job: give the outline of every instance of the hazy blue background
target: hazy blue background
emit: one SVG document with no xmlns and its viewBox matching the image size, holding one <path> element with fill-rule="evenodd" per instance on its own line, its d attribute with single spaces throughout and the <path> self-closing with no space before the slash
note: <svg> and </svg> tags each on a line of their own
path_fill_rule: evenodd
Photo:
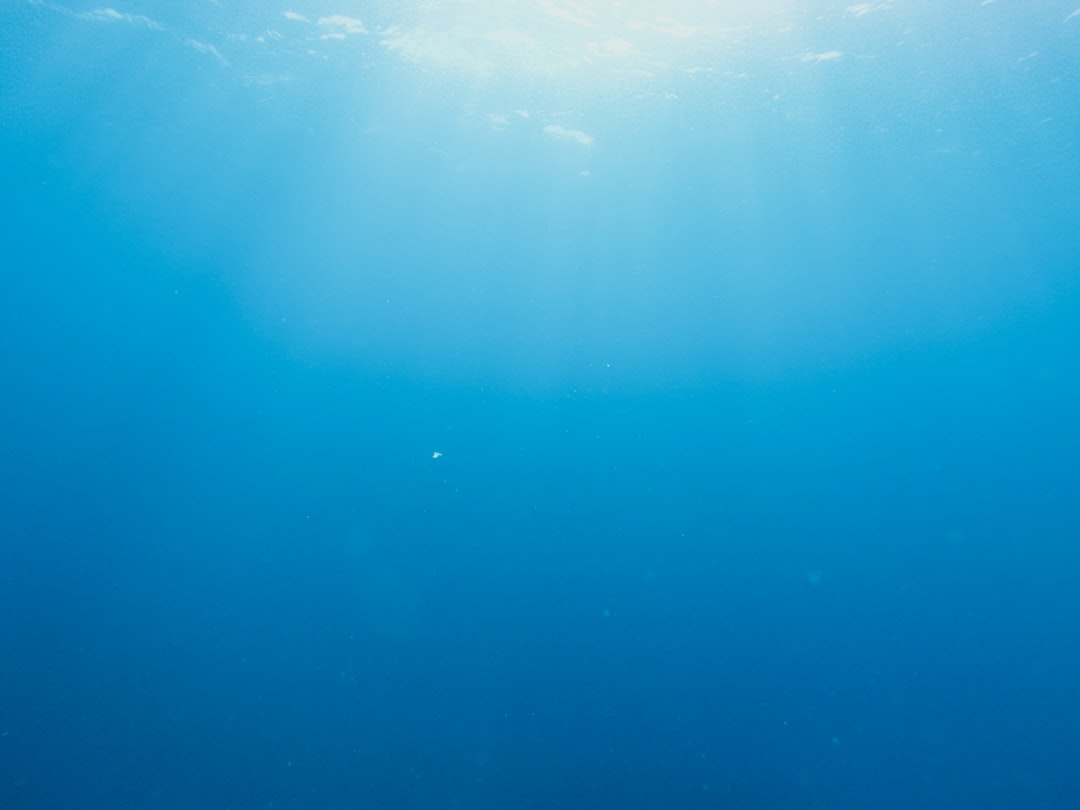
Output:
<svg viewBox="0 0 1080 810">
<path fill-rule="evenodd" d="M 330 3 L 132 2 L 122 7 L 1 0 L 0 38 L 0 808 L 870 808 L 974 810 L 1080 807 L 1080 16 L 1073 0 L 861 3 L 522 2 Z"/>
</svg>

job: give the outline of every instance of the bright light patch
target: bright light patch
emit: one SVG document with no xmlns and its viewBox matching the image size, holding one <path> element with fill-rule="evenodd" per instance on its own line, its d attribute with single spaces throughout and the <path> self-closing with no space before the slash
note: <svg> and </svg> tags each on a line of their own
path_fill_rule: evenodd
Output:
<svg viewBox="0 0 1080 810">
<path fill-rule="evenodd" d="M 782 13 L 791 0 L 609 0 L 605 2 L 575 2 L 571 0 L 433 0 L 412 11 L 411 19 L 382 34 L 382 44 L 408 59 L 431 68 L 493 78 L 516 74 L 556 76 L 589 74 L 648 76 L 672 72 L 698 72 L 716 69 L 732 45 L 747 36 L 773 32 L 782 25 Z"/>
<path fill-rule="evenodd" d="M 553 137 L 560 140 L 576 142 L 584 146 L 592 146 L 594 142 L 593 137 L 582 131 L 569 129 L 560 125 L 549 125 L 544 127 L 544 132 Z"/>
<path fill-rule="evenodd" d="M 345 34 L 366 34 L 367 31 L 361 20 L 342 15 L 333 15 L 324 17 L 318 19 L 318 25 L 327 27 L 341 32 Z"/>
<path fill-rule="evenodd" d="M 833 50 L 819 53 L 813 53 L 805 54 L 800 57 L 802 61 L 811 62 L 820 62 L 833 61 L 841 58 L 843 54 L 841 52 Z"/>
</svg>

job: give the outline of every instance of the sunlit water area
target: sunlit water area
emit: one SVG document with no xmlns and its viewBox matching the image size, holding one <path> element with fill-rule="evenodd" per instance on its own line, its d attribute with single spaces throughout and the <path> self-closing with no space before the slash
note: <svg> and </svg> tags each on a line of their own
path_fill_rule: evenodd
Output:
<svg viewBox="0 0 1080 810">
<path fill-rule="evenodd" d="M 55 127 L 74 125 L 78 135 L 63 150 L 75 173 L 98 180 L 123 217 L 208 260 L 201 268 L 236 290 L 238 303 L 284 341 L 360 363 L 374 355 L 405 367 L 555 386 L 604 373 L 630 381 L 827 366 L 948 337 L 959 340 L 1046 307 L 1065 276 L 1053 244 L 1064 235 L 1051 216 L 1068 194 L 1075 123 L 1072 64 L 1077 24 L 1067 8 L 1022 9 L 1013 4 L 717 2 L 492 2 L 364 3 L 349 7 L 143 3 L 133 10 L 19 2 L 7 12 L 51 29 L 7 86 L 7 105 L 18 114 L 58 102 L 30 92 L 61 80 L 95 88 L 74 122 L 70 110 L 41 110 Z"/>
</svg>

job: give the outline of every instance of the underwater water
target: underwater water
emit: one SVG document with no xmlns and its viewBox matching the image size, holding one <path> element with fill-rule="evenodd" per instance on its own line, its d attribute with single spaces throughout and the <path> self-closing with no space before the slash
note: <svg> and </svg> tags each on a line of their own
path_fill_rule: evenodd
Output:
<svg viewBox="0 0 1080 810">
<path fill-rule="evenodd" d="M 482 810 L 580 808 L 829 808 L 977 810 L 1080 807 L 1080 11 L 1075 0 L 935 2 L 479 0 L 125 3 L 2 0 L 0 25 L 0 808 L 396 808 Z"/>
</svg>

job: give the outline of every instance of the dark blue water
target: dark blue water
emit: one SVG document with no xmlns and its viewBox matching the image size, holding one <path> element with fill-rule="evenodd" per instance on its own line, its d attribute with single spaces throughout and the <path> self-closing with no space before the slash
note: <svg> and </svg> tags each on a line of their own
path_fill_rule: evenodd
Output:
<svg viewBox="0 0 1080 810">
<path fill-rule="evenodd" d="M 0 13 L 0 808 L 917 808 L 959 810 L 1080 807 L 1080 360 L 1080 18 L 1068 4 L 837 4 L 697 7 L 560 3 L 284 9 L 212 3 L 102 7 L 7 0 Z"/>
</svg>

